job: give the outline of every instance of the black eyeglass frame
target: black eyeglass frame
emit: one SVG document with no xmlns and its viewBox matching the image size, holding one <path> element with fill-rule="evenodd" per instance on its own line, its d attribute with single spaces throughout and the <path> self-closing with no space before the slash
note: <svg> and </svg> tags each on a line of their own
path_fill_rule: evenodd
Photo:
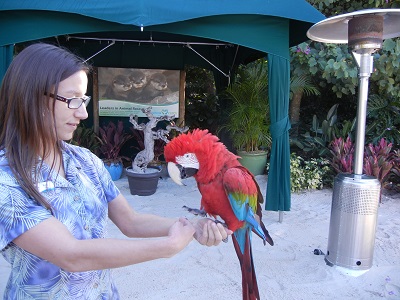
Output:
<svg viewBox="0 0 400 300">
<path fill-rule="evenodd" d="M 59 95 L 55 95 L 52 93 L 45 93 L 45 95 L 47 95 L 57 100 L 67 103 L 68 108 L 71 109 L 77 109 L 81 107 L 83 103 L 84 104 L 86 108 L 89 102 L 90 102 L 91 98 L 90 96 L 85 95 L 81 97 L 77 97 L 67 98 Z M 78 99 L 82 101 L 79 106 L 75 107 L 70 107 L 71 102 L 75 99 Z"/>
</svg>

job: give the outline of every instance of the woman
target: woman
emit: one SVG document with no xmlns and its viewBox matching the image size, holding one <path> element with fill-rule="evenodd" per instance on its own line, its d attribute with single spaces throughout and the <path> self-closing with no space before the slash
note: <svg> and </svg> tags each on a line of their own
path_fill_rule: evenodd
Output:
<svg viewBox="0 0 400 300">
<path fill-rule="evenodd" d="M 132 209 L 112 181 L 101 160 L 86 149 L 68 144 L 63 141 L 70 140 L 80 121 L 88 117 L 86 106 L 90 99 L 86 94 L 89 68 L 81 59 L 64 49 L 39 42 L 26 48 L 14 58 L 4 78 L 0 92 L 0 246 L 4 257 L 11 265 L 11 273 L 3 299 L 120 299 L 111 277 L 110 269 L 161 258 L 171 257 L 183 249 L 195 237 L 202 245 L 217 245 L 231 233 L 222 226 L 207 219 L 201 219 L 194 225 L 182 217 L 178 220 L 137 213 Z M 109 217 L 127 237 L 162 237 L 155 239 L 111 239 L 104 237 Z"/>
</svg>

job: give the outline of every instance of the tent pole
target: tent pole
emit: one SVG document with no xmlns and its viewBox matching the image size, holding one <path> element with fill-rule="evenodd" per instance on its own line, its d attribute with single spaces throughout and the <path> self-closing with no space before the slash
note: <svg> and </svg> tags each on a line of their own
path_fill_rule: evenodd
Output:
<svg viewBox="0 0 400 300">
<path fill-rule="evenodd" d="M 91 59 L 97 55 L 111 46 L 115 44 L 115 41 L 111 41 L 111 43 L 104 48 L 94 54 L 85 60 L 84 62 L 86 62 Z"/>
<path fill-rule="evenodd" d="M 203 59 L 213 67 L 226 77 L 227 77 L 230 82 L 230 74 L 227 74 L 225 73 L 211 62 L 206 58 L 200 54 L 200 53 L 193 49 L 189 43 L 186 46 L 195 53 Z"/>
</svg>

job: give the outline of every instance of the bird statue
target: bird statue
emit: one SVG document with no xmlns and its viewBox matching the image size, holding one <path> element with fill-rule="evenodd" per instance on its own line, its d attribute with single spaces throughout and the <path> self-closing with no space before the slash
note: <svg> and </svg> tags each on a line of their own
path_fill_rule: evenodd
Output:
<svg viewBox="0 0 400 300">
<path fill-rule="evenodd" d="M 228 228 L 233 231 L 232 239 L 236 253 L 240 262 L 242 275 L 242 288 L 243 300 L 255 300 L 260 299 L 252 254 L 251 242 L 252 232 L 259 236 L 265 244 L 273 245 L 273 241 L 262 221 L 261 205 L 264 200 L 259 187 L 252 173 L 240 164 L 236 155 L 229 151 L 219 138 L 206 130 L 194 129 L 193 131 L 178 136 L 171 140 L 164 148 L 164 155 L 171 180 L 183 186 L 182 179 L 194 176 L 202 197 L 200 209 L 187 209 L 198 214 L 202 212 L 218 221 L 218 216 L 223 220 Z"/>
</svg>

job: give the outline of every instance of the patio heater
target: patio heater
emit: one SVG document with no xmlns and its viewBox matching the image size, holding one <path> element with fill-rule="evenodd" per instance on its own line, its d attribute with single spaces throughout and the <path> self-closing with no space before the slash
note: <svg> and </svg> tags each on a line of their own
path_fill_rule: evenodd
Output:
<svg viewBox="0 0 400 300">
<path fill-rule="evenodd" d="M 327 252 L 325 256 L 325 262 L 330 266 L 336 266 L 355 271 L 365 272 L 372 267 L 378 209 L 380 194 L 380 182 L 374 177 L 363 174 L 363 163 L 369 77 L 373 70 L 373 58 L 372 54 L 381 48 L 383 39 L 400 36 L 400 9 L 366 9 L 329 18 L 314 25 L 308 30 L 307 35 L 310 39 L 321 42 L 328 43 L 348 44 L 359 70 L 358 76 L 359 80 L 357 115 L 357 126 L 354 165 L 354 174 L 338 174 L 334 181 Z"/>
</svg>

